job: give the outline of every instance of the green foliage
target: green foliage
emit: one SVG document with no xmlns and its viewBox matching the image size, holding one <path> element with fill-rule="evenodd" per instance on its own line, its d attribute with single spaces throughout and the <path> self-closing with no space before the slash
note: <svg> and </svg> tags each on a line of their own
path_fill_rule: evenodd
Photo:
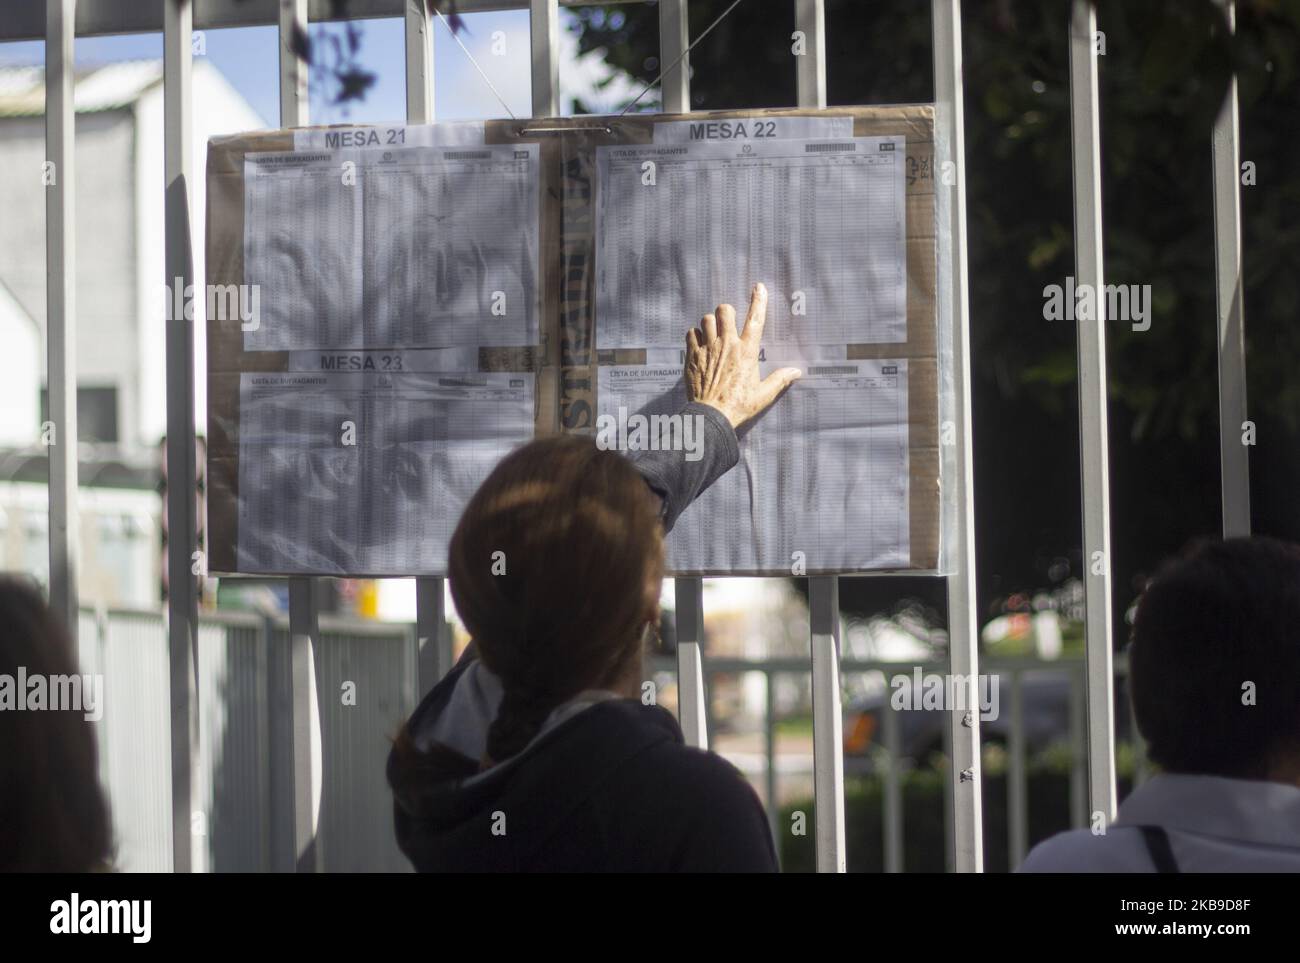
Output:
<svg viewBox="0 0 1300 963">
<path fill-rule="evenodd" d="M 901 774 L 904 872 L 944 872 L 946 868 L 945 844 L 944 783 L 947 777 L 942 758 L 929 765 Z M 1070 828 L 1070 783 L 1071 751 L 1063 744 L 1039 755 L 1027 766 L 1026 781 L 1029 846 Z M 847 868 L 849 872 L 884 872 L 883 779 L 875 776 L 846 780 L 845 817 Z M 987 872 L 1010 871 L 1008 831 L 1006 754 L 999 746 L 985 746 L 982 785 L 984 863 Z M 815 805 L 810 798 L 783 807 L 778 821 L 780 861 L 784 872 L 811 872 L 815 870 Z M 1134 769 L 1133 747 L 1122 743 L 1116 751 L 1121 795 L 1128 791 Z M 802 837 L 791 834 L 794 812 L 804 812 L 807 832 Z"/>
</svg>

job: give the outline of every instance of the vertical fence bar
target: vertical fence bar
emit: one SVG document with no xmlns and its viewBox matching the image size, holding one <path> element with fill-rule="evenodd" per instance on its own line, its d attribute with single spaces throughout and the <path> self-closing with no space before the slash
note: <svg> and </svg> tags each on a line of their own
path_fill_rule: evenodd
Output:
<svg viewBox="0 0 1300 963">
<path fill-rule="evenodd" d="M 705 711 L 702 716 L 705 733 L 705 746 L 714 744 L 716 737 L 717 720 L 712 713 Z M 703 681 L 702 692 L 712 691 L 719 673 L 706 670 L 703 674 Z"/>
<path fill-rule="evenodd" d="M 839 654 L 839 625 L 838 580 L 834 575 L 809 577 L 810 645 L 813 700 L 814 786 L 816 821 L 816 863 L 818 872 L 844 872 L 846 867 L 844 813 L 843 744 Z"/>
<path fill-rule="evenodd" d="M 1015 668 L 1011 673 L 1011 725 L 1008 743 L 1007 787 L 1008 845 L 1009 869 L 1014 870 L 1019 867 L 1027 853 L 1028 845 L 1026 757 L 1026 744 L 1024 728 L 1023 673 Z"/>
<path fill-rule="evenodd" d="M 1077 319 L 1079 385 L 1080 457 L 1083 521 L 1083 562 L 1085 569 L 1088 781 L 1090 809 L 1109 826 L 1116 809 L 1114 746 L 1109 517 L 1109 500 L 1105 315 L 1103 252 L 1096 12 L 1091 0 L 1072 0 L 1069 41 L 1076 270 L 1077 290 L 1089 285 L 1094 293 L 1095 317 Z"/>
<path fill-rule="evenodd" d="M 281 618 L 267 611 L 263 616 L 261 634 L 266 646 L 265 696 L 268 728 L 267 752 L 268 772 L 269 845 L 272 872 L 295 872 L 298 859 L 294 836 L 295 812 L 293 716 L 294 712 L 292 646 L 291 637 L 284 637 Z"/>
<path fill-rule="evenodd" d="M 46 179 L 47 379 L 48 417 L 55 431 L 47 436 L 48 480 L 49 595 L 51 605 L 75 645 L 78 629 L 78 453 L 75 282 L 75 151 L 74 58 L 75 0 L 47 0 L 45 90 L 46 106 Z"/>
<path fill-rule="evenodd" d="M 944 184 L 947 178 L 936 177 L 936 206 L 940 212 L 940 325 L 951 331 L 953 396 L 955 494 L 951 508 L 948 555 L 952 571 L 948 579 L 950 673 L 968 680 L 966 705 L 977 706 L 978 637 L 976 615 L 976 584 L 968 294 L 962 61 L 960 0 L 932 0 L 933 56 L 935 80 L 935 170 L 953 173 L 953 185 Z M 960 872 L 979 872 L 983 869 L 979 717 L 975 712 L 963 713 L 952 709 L 947 730 L 952 752 L 948 786 L 952 802 L 953 867 Z"/>
<path fill-rule="evenodd" d="M 804 35 L 804 53 L 796 58 L 796 85 L 798 106 L 821 108 L 826 107 L 826 76 L 824 0 L 795 0 L 795 29 Z"/>
<path fill-rule="evenodd" d="M 296 868 L 301 872 L 314 872 L 320 865 L 320 847 L 315 835 L 314 788 L 318 779 L 312 749 L 312 731 L 318 712 L 314 681 L 313 661 L 315 645 L 318 639 L 318 612 L 314 579 L 290 578 L 290 676 L 292 733 L 293 827 Z M 308 67 L 294 52 L 293 36 L 297 33 L 305 35 L 308 23 L 308 0 L 279 0 L 280 121 L 281 127 L 299 127 L 309 123 Z"/>
<path fill-rule="evenodd" d="M 901 873 L 904 869 L 904 811 L 901 778 L 902 756 L 898 716 L 891 699 L 887 695 L 881 707 L 882 738 L 887 764 L 884 775 L 883 800 L 884 867 L 886 873 Z"/>
<path fill-rule="evenodd" d="M 1248 447 L 1241 440 L 1247 418 L 1240 196 L 1240 171 L 1237 78 L 1234 71 L 1222 106 L 1214 123 L 1212 143 L 1218 339 L 1220 449 L 1222 500 L 1222 528 L 1225 537 L 1250 535 L 1251 527 Z M 1231 0 L 1220 0 L 1229 30 L 1235 33 L 1235 3 Z"/>
<path fill-rule="evenodd" d="M 259 800 L 258 813 L 260 822 L 259 835 L 260 862 L 258 871 L 275 872 L 273 841 L 274 826 L 272 805 L 271 772 L 271 714 L 267 696 L 270 691 L 270 659 L 269 655 L 270 637 L 267 622 L 264 618 L 248 629 L 253 638 L 256 656 L 254 673 L 258 689 L 256 700 L 258 719 L 257 729 L 259 733 L 255 752 L 256 768 L 263 780 Z"/>
<path fill-rule="evenodd" d="M 660 62 L 665 71 L 661 80 L 662 109 L 666 113 L 684 113 L 689 111 L 689 54 L 683 55 L 689 45 L 688 12 L 688 0 L 659 0 Z M 670 67 L 679 56 L 683 58 L 675 65 Z"/>
<path fill-rule="evenodd" d="M 406 118 L 409 124 L 430 124 L 434 118 L 432 44 L 426 0 L 405 0 L 405 40 Z M 416 578 L 416 627 L 418 651 L 418 693 L 422 699 L 451 666 L 445 648 L 448 636 L 445 612 L 443 578 Z"/>
<path fill-rule="evenodd" d="M 703 619 L 702 578 L 676 578 L 675 583 L 675 619 L 677 638 L 676 652 L 678 672 L 678 700 L 679 722 L 687 745 L 702 748 L 708 748 L 707 727 L 707 713 L 702 665 Z"/>
<path fill-rule="evenodd" d="M 298 58 L 293 49 L 293 38 L 295 30 L 305 35 L 308 22 L 308 0 L 279 0 L 278 36 L 280 81 L 279 85 L 280 103 L 280 127 L 292 127 L 303 126 L 308 123 L 308 67 Z"/>
<path fill-rule="evenodd" d="M 315 595 L 316 581 L 309 578 L 290 578 L 290 675 L 292 690 L 292 750 L 293 824 L 295 867 L 298 872 L 316 872 L 321 864 L 321 845 L 315 834 L 314 789 L 318 775 L 314 770 L 312 743 L 313 716 L 316 710 L 313 663 L 314 651 L 319 639 L 318 614 Z"/>
<path fill-rule="evenodd" d="M 809 579 L 809 595 L 814 723 L 814 779 L 817 819 L 817 867 L 819 872 L 841 872 L 845 871 L 843 756 L 839 653 L 838 579 L 834 576 L 817 576 Z M 795 0 L 796 29 L 804 34 L 804 53 L 796 58 L 796 78 L 798 106 L 808 108 L 824 108 L 826 94 L 824 9 L 822 0 Z"/>
<path fill-rule="evenodd" d="M 95 610 L 94 623 L 94 640 L 93 648 L 83 634 L 79 639 L 78 650 L 78 664 L 83 672 L 104 673 L 107 659 L 109 624 L 109 615 L 106 607 L 100 606 Z M 102 721 L 96 726 L 97 772 L 100 781 L 112 803 L 111 788 L 112 762 L 109 749 L 111 738 L 106 735 Z M 94 653 L 89 661 L 85 654 L 89 651 Z"/>
<path fill-rule="evenodd" d="M 427 0 L 405 0 L 404 22 L 406 98 L 406 119 L 409 124 L 430 124 L 434 118 L 434 96 L 431 28 L 426 4 Z"/>
<path fill-rule="evenodd" d="M 677 648 L 679 721 L 688 745 L 707 748 L 707 712 L 702 664 L 703 620 L 702 578 L 676 578 L 674 583 Z M 689 111 L 689 55 L 683 56 L 689 44 L 687 0 L 662 0 L 659 6 L 660 48 L 660 63 L 666 68 L 681 56 L 681 62 L 665 72 L 661 82 L 663 112 L 684 113 Z M 772 680 L 768 675 L 767 680 L 770 693 Z"/>
<path fill-rule="evenodd" d="M 448 650 L 450 641 L 445 612 L 444 579 L 420 577 L 416 579 L 416 614 L 418 693 L 421 698 L 429 692 L 451 667 L 451 656 Z"/>
<path fill-rule="evenodd" d="M 1068 715 L 1068 736 L 1071 760 L 1069 789 L 1070 823 L 1072 828 L 1082 828 L 1087 822 L 1087 796 L 1085 779 L 1086 749 L 1083 743 L 1085 704 L 1082 680 L 1079 673 L 1071 669 L 1069 680 Z"/>
<path fill-rule="evenodd" d="M 193 867 L 192 809 L 197 800 L 195 791 L 199 750 L 197 690 L 198 587 L 191 568 L 197 535 L 195 411 L 194 406 L 194 326 L 182 315 L 166 321 L 167 471 L 168 565 L 168 627 L 172 788 L 173 871 L 190 873 Z M 164 23 L 165 284 L 182 297 L 193 281 L 189 191 L 193 176 L 191 136 L 192 8 L 190 0 L 166 0 Z"/>
<path fill-rule="evenodd" d="M 775 835 L 779 826 L 778 775 L 776 764 L 777 741 L 776 736 L 776 719 L 775 674 L 770 668 L 764 671 L 765 687 L 764 736 L 765 766 L 765 786 L 769 819 Z"/>
<path fill-rule="evenodd" d="M 558 0 L 529 0 L 530 16 L 532 98 L 532 115 L 536 118 L 559 116 L 558 40 Z"/>
<path fill-rule="evenodd" d="M 948 778 L 942 779 L 942 806 L 943 810 L 945 858 L 945 872 L 953 872 L 956 868 L 956 837 L 957 829 L 954 808 L 954 787 L 958 781 L 951 777 L 951 768 L 953 764 L 953 730 L 951 726 L 944 726 L 941 731 L 942 735 L 942 750 L 945 763 L 949 766 Z"/>
</svg>

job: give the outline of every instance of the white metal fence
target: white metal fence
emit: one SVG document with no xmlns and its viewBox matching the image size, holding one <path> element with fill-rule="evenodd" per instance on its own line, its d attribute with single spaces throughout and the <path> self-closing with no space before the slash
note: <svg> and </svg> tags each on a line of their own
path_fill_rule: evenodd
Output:
<svg viewBox="0 0 1300 963">
<path fill-rule="evenodd" d="M 76 383 L 73 206 L 73 35 L 163 31 L 165 59 L 166 281 L 193 282 L 188 192 L 195 177 L 189 137 L 192 29 L 279 24 L 281 125 L 307 124 L 306 67 L 289 49 L 294 26 L 332 17 L 328 0 L 169 0 L 157 5 L 88 0 L 47 0 L 43 25 L 38 3 L 13 10 L 0 39 L 46 39 L 47 157 L 62 174 L 47 191 L 48 357 L 49 412 L 63 442 L 50 452 L 51 603 L 72 626 L 77 624 L 75 387 Z M 955 473 L 946 482 L 958 493 L 944 528 L 954 565 L 949 580 L 950 672 L 973 680 L 978 672 L 971 433 L 960 0 L 932 0 L 936 168 L 956 174 L 937 197 L 940 229 L 939 321 L 953 345 Z M 200 727 L 195 695 L 207 686 L 201 628 L 190 571 L 192 549 L 180 535 L 193 530 L 193 339 L 193 327 L 182 319 L 167 323 L 169 517 L 171 529 L 168 671 L 173 866 L 181 872 L 192 868 L 190 816 L 205 789 L 199 780 Z M 1108 822 L 1115 813 L 1115 784 L 1104 324 L 1104 310 L 1095 321 L 1078 323 L 1079 391 L 1087 635 L 1086 718 L 1089 811 Z M 1249 531 L 1248 464 L 1237 434 L 1245 413 L 1236 89 L 1234 84 L 1212 131 L 1219 344 L 1221 458 L 1224 532 L 1239 535 Z M 843 766 L 836 578 L 810 578 L 810 664 L 814 695 L 818 869 L 844 870 Z M 1091 0 L 1071 0 L 1068 33 L 1072 114 L 1076 272 L 1079 283 L 1103 283 L 1096 19 Z M 290 772 L 295 862 L 305 870 L 322 864 L 313 844 L 312 651 L 323 645 L 310 579 L 292 579 L 289 642 L 270 651 L 285 655 L 292 694 L 282 763 Z M 983 868 L 979 718 L 951 711 L 949 725 L 953 866 L 961 872 Z M 425 124 L 433 119 L 430 23 L 424 0 L 352 0 L 347 11 L 352 18 L 402 17 L 406 28 L 407 120 Z M 679 578 L 676 586 L 683 730 L 694 745 L 706 744 L 701 581 Z M 458 0 L 458 11 L 530 9 L 533 116 L 558 113 L 558 0 Z M 659 0 L 664 110 L 689 110 L 687 0 Z M 796 28 L 804 33 L 807 51 L 795 64 L 799 106 L 825 106 L 825 20 L 823 0 L 794 1 Z M 447 667 L 441 581 L 424 579 L 418 587 L 419 691 L 425 691 Z M 592 0 L 564 0 L 564 6 L 584 5 Z"/>
<path fill-rule="evenodd" d="M 283 764 L 293 744 L 287 618 L 240 612 L 201 615 L 198 645 L 200 746 L 194 759 L 196 794 L 190 829 L 196 839 L 194 869 L 218 872 L 283 871 L 296 867 L 292 769 Z M 319 693 L 319 733 L 311 749 L 319 784 L 309 788 L 319 815 L 313 830 L 312 864 L 325 871 L 407 871 L 409 865 L 396 847 L 392 830 L 392 799 L 384 773 L 391 738 L 418 702 L 415 626 L 326 618 L 314 647 L 313 669 Z M 117 840 L 117 865 L 125 871 L 169 871 L 172 867 L 168 650 L 165 621 L 159 612 L 123 610 L 80 611 L 79 652 L 82 672 L 103 675 L 103 717 L 95 724 L 102 782 L 109 796 Z M 1068 809 L 1051 814 L 1059 826 L 1087 824 L 1083 724 L 1083 662 L 1078 659 L 1000 658 L 983 660 L 982 671 L 1001 680 L 999 741 L 1005 748 L 1007 866 L 1019 864 L 1030 838 L 1029 771 L 1047 725 L 1026 718 L 1045 709 L 1041 699 L 1025 706 L 1026 679 L 1046 677 L 1064 684 L 1052 687 L 1050 727 L 1069 750 Z M 761 735 L 761 752 L 729 755 L 762 791 L 776 838 L 789 833 L 782 816 L 805 795 L 782 786 L 787 779 L 803 782 L 816 766 L 803 749 L 780 746 L 781 713 L 774 695 L 780 679 L 808 680 L 808 664 L 800 659 L 704 658 L 701 677 L 710 692 L 717 681 L 758 673 L 764 677 L 765 702 L 754 729 Z M 879 833 L 885 871 L 900 872 L 909 864 L 904 830 L 911 820 L 935 819 L 935 813 L 907 813 L 903 796 L 909 772 L 928 763 L 920 755 L 942 728 L 908 734 L 902 711 L 882 697 L 871 704 L 878 725 L 864 751 L 845 759 L 850 777 L 881 783 L 880 825 L 860 829 Z M 943 673 L 946 664 L 843 659 L 840 666 L 845 678 Z M 705 730 L 716 733 L 721 723 L 712 701 L 703 707 Z M 954 855 L 951 817 L 945 817 L 945 863 L 951 867 Z M 659 656 L 647 666 L 654 673 L 674 673 L 675 659 Z M 342 700 L 345 683 L 358 695 L 353 705 Z M 849 725 L 862 709 L 848 706 Z M 944 811 L 951 811 L 952 797 L 944 793 Z M 950 752 L 944 731 L 942 753 Z"/>
<path fill-rule="evenodd" d="M 216 871 L 286 871 L 296 864 L 293 769 L 285 764 L 293 741 L 287 618 L 237 612 L 202 615 L 199 624 L 197 701 L 202 739 L 194 757 L 195 801 L 184 832 L 195 837 L 195 868 Z M 323 619 L 314 645 L 314 673 L 320 693 L 319 731 L 311 741 L 318 783 L 307 788 L 319 814 L 314 829 L 313 864 L 328 871 L 403 871 L 411 868 L 396 846 L 392 825 L 392 798 L 385 781 L 385 763 L 393 735 L 418 702 L 414 626 Z M 118 846 L 118 866 L 127 871 L 169 871 L 173 866 L 168 644 L 165 622 L 160 612 L 82 610 L 78 645 L 82 671 L 104 676 L 103 717 L 96 724 L 101 780 L 110 798 Z M 344 685 L 357 694 L 354 703 L 344 703 Z"/>
</svg>

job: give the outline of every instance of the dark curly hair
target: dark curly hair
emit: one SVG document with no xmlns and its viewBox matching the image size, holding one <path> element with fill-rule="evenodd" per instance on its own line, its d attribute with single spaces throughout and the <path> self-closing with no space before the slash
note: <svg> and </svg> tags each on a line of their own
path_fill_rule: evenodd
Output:
<svg viewBox="0 0 1300 963">
<path fill-rule="evenodd" d="M 1139 600 L 1132 636 L 1130 663 L 1132 698 L 1138 727 L 1147 743 L 1149 756 L 1167 771 L 1265 780 L 1282 764 L 1300 754 L 1300 547 L 1263 536 L 1198 543 L 1160 569 Z"/>
</svg>

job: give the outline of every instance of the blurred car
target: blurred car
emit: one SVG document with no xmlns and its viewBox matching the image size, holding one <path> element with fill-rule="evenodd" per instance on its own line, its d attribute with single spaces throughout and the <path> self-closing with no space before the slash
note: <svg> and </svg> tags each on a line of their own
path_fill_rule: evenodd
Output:
<svg viewBox="0 0 1300 963">
<path fill-rule="evenodd" d="M 949 712 L 915 707 L 922 704 L 912 672 L 893 676 L 894 683 L 877 692 L 856 699 L 845 706 L 843 732 L 846 765 L 860 772 L 871 772 L 875 750 L 884 744 L 883 713 L 890 711 L 889 700 L 910 708 L 893 708 L 897 723 L 900 759 L 920 763 L 934 753 L 942 753 Z M 1021 672 L 1022 726 L 1027 758 L 1055 743 L 1067 742 L 1069 729 L 1071 670 L 1036 669 Z M 990 675 L 997 680 L 996 717 L 980 720 L 981 742 L 1009 745 L 1012 729 L 1010 673 Z M 1117 743 L 1129 739 L 1131 730 L 1126 679 L 1115 678 L 1115 738 Z M 1086 705 L 1079 705 L 1082 726 Z"/>
</svg>

